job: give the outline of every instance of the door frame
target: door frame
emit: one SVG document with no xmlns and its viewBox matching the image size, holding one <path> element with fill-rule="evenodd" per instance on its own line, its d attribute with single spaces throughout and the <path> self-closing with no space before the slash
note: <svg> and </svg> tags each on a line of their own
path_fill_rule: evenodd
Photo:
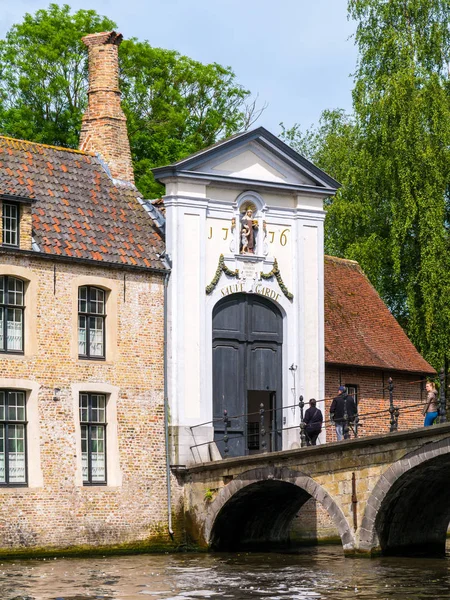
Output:
<svg viewBox="0 0 450 600">
<path fill-rule="evenodd" d="M 275 302 L 258 294 L 236 293 L 221 299 L 213 306 L 211 316 L 211 341 L 212 359 L 211 363 L 212 395 L 211 399 L 213 418 L 220 418 L 216 404 L 214 374 L 214 348 L 220 347 L 221 341 L 225 346 L 242 348 L 244 359 L 243 372 L 244 380 L 241 392 L 242 397 L 238 404 L 241 408 L 237 414 L 248 413 L 248 391 L 256 391 L 254 381 L 258 377 L 254 371 L 251 378 L 249 369 L 252 346 L 255 350 L 270 349 L 276 352 L 275 362 L 272 366 L 273 372 L 268 377 L 275 377 L 275 385 L 268 384 L 265 388 L 261 387 L 260 391 L 264 392 L 269 391 L 275 398 L 275 410 L 273 414 L 269 412 L 265 418 L 265 428 L 269 436 L 266 440 L 267 450 L 273 446 L 273 450 L 282 450 L 282 432 L 275 433 L 271 432 L 272 426 L 279 430 L 282 422 L 284 356 L 283 347 L 285 340 L 285 313 Z M 242 304 L 242 312 L 238 316 L 237 325 L 228 332 L 226 329 L 220 330 L 221 334 L 215 335 L 214 320 L 218 312 L 225 305 L 232 306 Z M 254 322 L 249 310 L 255 304 L 263 306 L 275 315 L 278 331 L 253 331 Z M 243 423 L 243 451 L 239 455 L 248 455 L 248 444 L 247 417 Z M 223 425 L 218 420 L 214 430 L 214 437 L 223 435 Z M 229 434 L 233 428 L 231 423 Z M 223 405 L 219 412 L 223 412 Z"/>
</svg>

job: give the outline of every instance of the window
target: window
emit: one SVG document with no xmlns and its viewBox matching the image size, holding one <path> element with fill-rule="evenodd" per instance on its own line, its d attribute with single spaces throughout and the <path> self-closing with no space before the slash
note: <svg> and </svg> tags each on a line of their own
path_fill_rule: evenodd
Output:
<svg viewBox="0 0 450 600">
<path fill-rule="evenodd" d="M 354 384 L 345 384 L 346 389 L 347 387 L 347 391 L 348 395 L 350 395 L 354 397 L 356 405 L 358 405 L 358 386 Z"/>
<path fill-rule="evenodd" d="M 23 485 L 27 484 L 26 469 L 26 399 L 24 391 L 10 390 L 4 389 L 0 391 L 0 484 L 11 485 Z"/>
<path fill-rule="evenodd" d="M 19 206 L 16 204 L 12 204 L 3 202 L 2 217 L 2 242 L 4 245 L 19 246 Z"/>
<path fill-rule="evenodd" d="M 94 393 L 86 393 L 82 392 L 79 396 L 79 404 L 81 431 L 82 475 L 83 485 L 96 484 L 106 484 L 106 395 Z"/>
<path fill-rule="evenodd" d="M 15 353 L 23 353 L 24 347 L 24 282 L 18 278 L 7 276 L 0 276 L 0 351 Z"/>
<path fill-rule="evenodd" d="M 105 291 L 99 288 L 90 286 L 83 286 L 78 289 L 78 351 L 79 357 L 84 358 L 105 359 Z"/>
</svg>

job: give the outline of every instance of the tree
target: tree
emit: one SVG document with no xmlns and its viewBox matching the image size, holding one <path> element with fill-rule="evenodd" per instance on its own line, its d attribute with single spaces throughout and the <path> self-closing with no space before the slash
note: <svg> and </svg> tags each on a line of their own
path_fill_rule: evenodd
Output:
<svg viewBox="0 0 450 600">
<path fill-rule="evenodd" d="M 315 161 L 344 184 L 328 209 L 326 223 L 327 247 L 340 256 L 357 259 L 418 348 L 437 369 L 449 355 L 450 313 L 449 241 L 450 207 L 450 89 L 449 74 L 450 52 L 450 7 L 447 0 L 349 0 L 349 15 L 358 22 L 356 37 L 359 53 L 353 96 L 353 126 L 348 130 L 342 117 L 336 123 L 326 122 L 322 140 L 312 145 Z"/>
<path fill-rule="evenodd" d="M 150 169 L 154 166 L 169 164 L 214 143 L 219 139 L 245 129 L 257 111 L 247 111 L 246 101 L 250 93 L 236 83 L 233 71 L 217 64 L 205 65 L 172 51 L 152 47 L 147 43 L 133 39 L 123 42 L 120 48 L 121 88 L 123 92 L 123 106 L 126 113 L 136 178 L 139 189 L 149 197 L 156 197 L 163 189 L 154 182 Z"/>
<path fill-rule="evenodd" d="M 389 235 L 388 255 L 392 270 L 391 278 L 393 286 L 398 287 L 404 299 L 404 318 L 411 338 L 430 361 L 438 368 L 449 354 L 450 313 L 448 299 L 450 291 L 449 268 L 449 234 L 450 132 L 450 8 L 448 0 L 398 0 L 387 2 L 372 0 L 349 0 L 349 13 L 358 23 L 356 38 L 360 54 L 353 97 L 355 113 L 362 135 L 358 178 L 362 202 L 377 212 L 380 224 Z"/>
<path fill-rule="evenodd" d="M 119 50 L 120 73 L 124 109 L 126 113 L 137 187 L 145 197 L 155 197 L 163 191 L 150 174 L 150 168 L 173 162 L 209 145 L 221 138 L 246 129 L 261 113 L 249 99 L 250 93 L 237 83 L 232 69 L 215 64 L 205 65 L 175 52 L 151 47 L 148 43 L 132 39 L 122 43 Z M 91 10 L 80 10 L 72 14 L 69 6 L 50 5 L 47 10 L 38 10 L 34 15 L 26 14 L 22 23 L 14 25 L 0 43 L 0 129 L 4 134 L 38 142 L 74 148 L 78 146 L 81 119 L 87 103 L 87 51 L 81 40 L 83 35 L 117 28 L 115 23 Z"/>
<path fill-rule="evenodd" d="M 0 129 L 4 134 L 33 141 L 74 148 L 78 147 L 78 142 L 81 120 L 87 101 L 87 54 L 81 39 L 82 35 L 116 28 L 115 23 L 105 17 L 101 17 L 93 10 L 81 10 L 71 15 L 69 6 L 51 4 L 48 10 L 38 10 L 35 15 L 26 14 L 22 23 L 13 26 L 7 34 L 5 40 L 0 40 Z"/>
</svg>

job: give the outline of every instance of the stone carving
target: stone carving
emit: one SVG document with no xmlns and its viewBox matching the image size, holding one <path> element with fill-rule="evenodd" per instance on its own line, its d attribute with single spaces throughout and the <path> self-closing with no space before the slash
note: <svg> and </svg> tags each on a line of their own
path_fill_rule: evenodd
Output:
<svg viewBox="0 0 450 600">
<path fill-rule="evenodd" d="M 235 251 L 235 238 L 234 233 L 236 225 L 236 219 L 234 216 L 231 220 L 231 236 L 230 247 L 229 245 L 230 252 L 234 253 Z"/>
<path fill-rule="evenodd" d="M 226 266 L 224 256 L 225 255 L 221 254 L 219 260 L 217 268 L 213 279 L 210 284 L 206 288 L 206 294 L 211 294 L 214 290 L 218 283 L 223 271 L 227 276 L 239 279 L 239 270 L 237 269 L 233 271 Z"/>
<path fill-rule="evenodd" d="M 269 252 L 269 247 L 267 241 L 267 224 L 265 220 L 263 222 L 263 252 L 264 256 L 267 256 Z"/>
<path fill-rule="evenodd" d="M 241 220 L 240 245 L 240 254 L 255 254 L 256 237 L 258 226 L 258 221 L 253 218 L 253 209 L 248 206 Z"/>
<path fill-rule="evenodd" d="M 292 300 L 294 296 L 287 288 L 283 282 L 276 258 L 275 258 L 272 270 L 268 273 L 260 272 L 260 277 L 265 280 L 272 279 L 270 278 L 275 277 L 278 283 L 280 288 L 285 296 L 290 300 Z"/>
</svg>

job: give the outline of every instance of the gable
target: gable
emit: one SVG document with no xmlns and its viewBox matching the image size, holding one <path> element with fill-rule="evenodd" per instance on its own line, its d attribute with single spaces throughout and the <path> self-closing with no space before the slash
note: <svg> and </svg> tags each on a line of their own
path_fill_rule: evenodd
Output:
<svg viewBox="0 0 450 600">
<path fill-rule="evenodd" d="M 293 191 L 316 191 L 331 196 L 340 187 L 339 183 L 264 128 L 260 128 L 239 134 L 215 144 L 171 165 L 152 169 L 156 179 L 164 183 L 167 177 L 179 177 L 200 180 L 215 180 L 223 182 L 236 183 L 242 182 Z"/>
<path fill-rule="evenodd" d="M 264 149 L 254 142 L 250 142 L 242 145 L 235 149 L 224 154 L 215 159 L 204 162 L 196 167 L 194 171 L 212 174 L 224 175 L 229 177 L 238 178 L 249 180 L 268 181 L 275 183 L 283 183 L 305 185 L 316 185 L 313 179 L 306 176 L 285 163 L 272 153 Z"/>
</svg>

